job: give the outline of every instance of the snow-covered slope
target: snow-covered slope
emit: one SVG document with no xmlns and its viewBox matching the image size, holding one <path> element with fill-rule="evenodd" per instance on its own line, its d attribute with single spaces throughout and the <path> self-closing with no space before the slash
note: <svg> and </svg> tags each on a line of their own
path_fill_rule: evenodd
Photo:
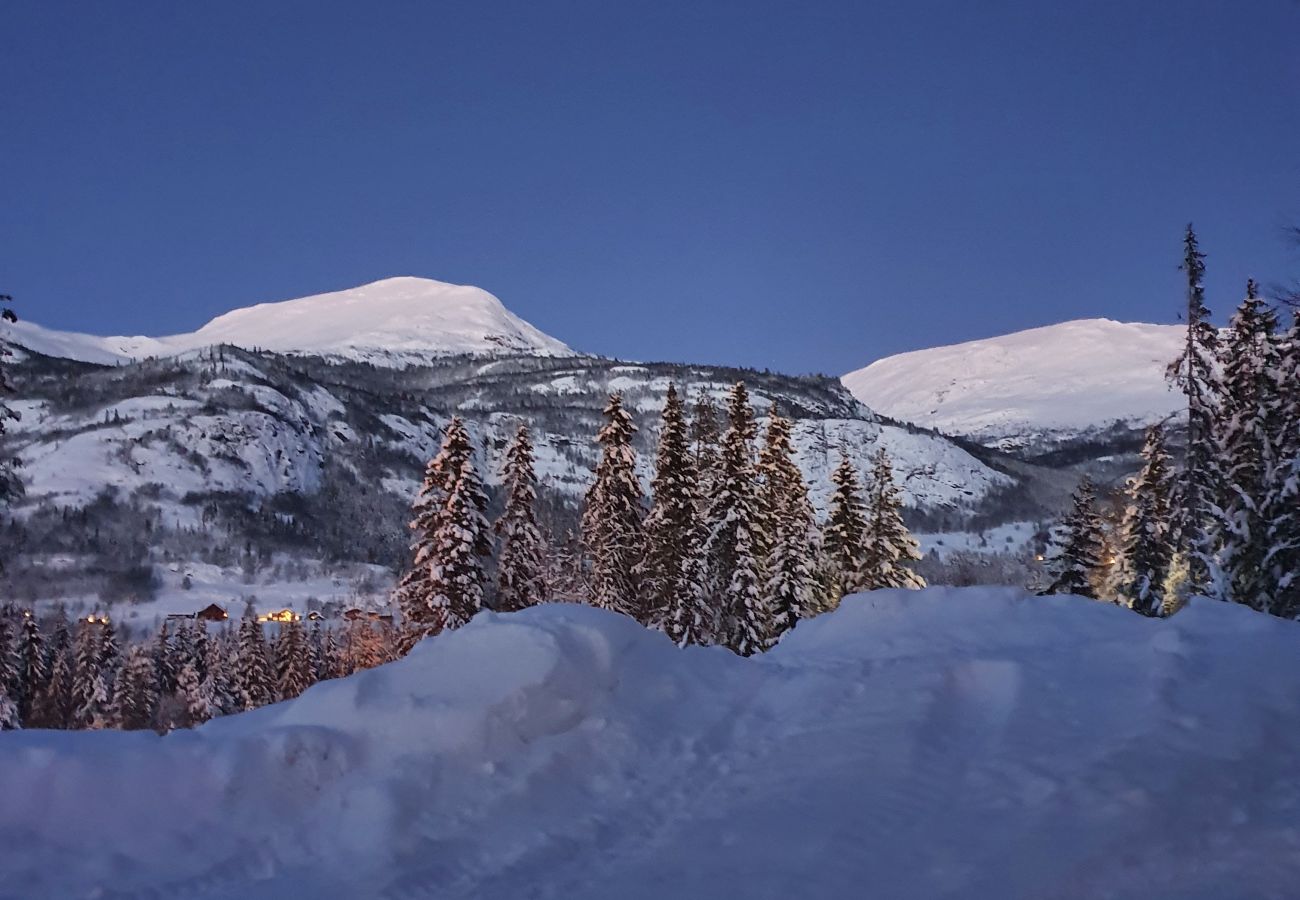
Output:
<svg viewBox="0 0 1300 900">
<path fill-rule="evenodd" d="M 1181 327 L 1090 319 L 1037 328 L 988 339 L 905 353 L 879 360 L 842 378 L 845 385 L 861 401 L 884 415 L 992 444 L 1028 443 L 1043 438 L 1069 438 L 1117 424 L 1140 426 L 1168 417 L 1179 408 L 1179 396 L 1168 388 L 1164 375 L 1167 364 L 1177 356 L 1184 331 Z"/>
<path fill-rule="evenodd" d="M 8 897 L 401 898 L 627 898 L 1018 898 L 1289 897 L 1300 879 L 1296 832 L 1300 742 L 1300 627 L 1227 604 L 1198 602 L 1170 620 L 1146 620 L 1114 606 L 1069 597 L 1031 598 L 1010 589 L 932 589 L 853 596 L 836 612 L 801 625 L 769 656 L 745 660 L 713 647 L 682 650 L 625 618 L 586 607 L 550 606 L 507 616 L 484 614 L 463 630 L 427 641 L 403 661 L 313 688 L 299 699 L 161 738 L 149 733 L 0 733 L 0 895 Z"/>
<path fill-rule="evenodd" d="M 423 278 L 396 277 L 341 291 L 238 309 L 215 318 L 195 332 L 164 337 L 99 337 L 56 331 L 20 321 L 9 334 L 13 342 L 46 355 L 107 364 L 152 356 L 168 356 L 220 344 L 292 353 L 307 353 L 363 360 L 382 365 L 417 363 L 439 356 L 470 353 L 568 356 L 572 350 L 508 311 L 494 295 L 475 287 L 455 285 Z"/>
</svg>

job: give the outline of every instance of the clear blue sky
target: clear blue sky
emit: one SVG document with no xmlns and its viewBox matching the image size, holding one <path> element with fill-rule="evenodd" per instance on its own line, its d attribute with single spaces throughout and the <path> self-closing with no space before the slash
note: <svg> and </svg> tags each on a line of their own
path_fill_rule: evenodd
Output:
<svg viewBox="0 0 1300 900">
<path fill-rule="evenodd" d="M 20 314 L 50 326 L 102 333 L 166 333 L 192 329 L 224 310 L 408 273 L 483 286 L 533 323 L 578 348 L 627 358 L 730 362 L 794 371 L 844 372 L 888 353 L 1087 315 L 1172 322 L 1179 311 L 1179 232 L 1194 219 L 1208 251 L 1212 306 L 1218 314 L 1236 302 L 1248 273 L 1267 280 L 1300 275 L 1300 263 L 1278 236 L 1285 221 L 1300 221 L 1300 7 L 1296 0 L 1091 2 L 609 2 L 52 2 L 0 7 L 0 289 L 17 295 Z"/>
</svg>

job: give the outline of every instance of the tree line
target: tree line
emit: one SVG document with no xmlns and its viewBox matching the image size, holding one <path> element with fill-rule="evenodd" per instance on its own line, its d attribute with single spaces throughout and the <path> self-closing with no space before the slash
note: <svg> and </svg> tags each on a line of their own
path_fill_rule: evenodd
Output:
<svg viewBox="0 0 1300 900">
<path fill-rule="evenodd" d="M 1124 487 L 1127 504 L 1117 528 L 1107 528 L 1097 509 L 1094 486 L 1085 478 L 1074 494 L 1072 507 L 1057 531 L 1050 592 L 1111 599 L 1147 616 L 1167 615 L 1177 610 L 1189 595 L 1202 594 L 1293 620 L 1300 612 L 1300 310 L 1293 310 L 1289 326 L 1284 328 L 1278 310 L 1262 299 L 1252 279 L 1224 332 L 1211 325 L 1204 290 L 1205 258 L 1191 225 L 1185 233 L 1183 265 L 1187 295 L 1186 336 L 1181 354 L 1168 367 L 1168 377 L 1187 397 L 1187 445 L 1181 467 L 1172 465 L 1162 425 L 1148 428 L 1139 471 Z"/>
<path fill-rule="evenodd" d="M 429 463 L 413 509 L 412 563 L 396 588 L 406 647 L 425 635 L 465 625 L 481 608 L 513 611 L 551 599 L 578 601 L 622 613 L 666 634 L 678 644 L 723 645 L 744 656 L 767 650 L 800 620 L 833 608 L 846 593 L 877 588 L 924 586 L 910 565 L 921 556 L 901 517 L 902 504 L 887 452 L 878 450 L 865 480 L 842 453 L 825 522 L 819 522 L 791 445 L 791 421 L 772 411 L 762 437 L 744 382 L 734 384 L 722 415 L 707 392 L 698 397 L 688 422 L 686 402 L 671 383 L 666 390 L 648 498 L 643 490 L 633 438 L 636 428 L 619 392 L 609 396 L 597 436 L 599 459 L 584 503 L 577 549 L 555 565 L 564 548 L 549 546 L 536 522 L 536 477 L 530 429 L 521 423 L 507 454 L 504 473 L 505 509 L 492 526 L 486 521 L 487 499 L 464 421 L 453 416 L 437 454 Z M 489 578 L 494 539 L 497 544 L 495 578 Z"/>
<path fill-rule="evenodd" d="M 296 697 L 316 682 L 343 676 L 393 660 L 399 645 L 395 629 L 387 622 L 360 618 L 349 621 L 340 632 L 315 622 L 309 629 L 299 620 L 267 626 L 260 621 L 251 602 L 236 626 L 226 624 L 209 632 L 203 620 L 165 620 L 153 636 L 131 643 L 123 641 L 110 617 L 93 614 L 71 622 L 61 606 L 43 621 L 33 609 L 10 605 L 0 608 L 0 731 L 17 728 L 154 730 L 161 733 L 200 724 L 210 719 Z"/>
</svg>

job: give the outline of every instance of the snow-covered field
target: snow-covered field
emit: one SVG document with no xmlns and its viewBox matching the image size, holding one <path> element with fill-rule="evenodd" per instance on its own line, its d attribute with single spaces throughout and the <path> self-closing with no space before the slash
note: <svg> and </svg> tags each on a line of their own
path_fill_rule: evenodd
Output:
<svg viewBox="0 0 1300 900">
<path fill-rule="evenodd" d="M 580 606 L 548 606 L 509 616 L 483 615 L 463 630 L 426 642 L 403 661 L 310 689 L 302 698 L 162 738 L 146 733 L 4 733 L 0 742 L 0 897 L 457 898 L 1290 897 L 1300 882 L 1300 627 L 1236 607 L 1200 601 L 1170 620 L 1146 620 L 1116 607 L 1070 597 L 1032 598 L 1010 589 L 931 589 L 852 596 L 837 612 L 803 624 L 766 658 L 743 660 L 719 649 L 679 650 L 625 618 Z"/>
<path fill-rule="evenodd" d="M 1020 521 L 1008 523 L 978 532 L 959 531 L 955 532 L 917 533 L 915 537 L 923 554 L 934 553 L 943 560 L 956 552 L 983 554 L 1010 554 L 1015 555 L 1032 552 L 1035 536 L 1041 528 L 1037 523 Z"/>
</svg>

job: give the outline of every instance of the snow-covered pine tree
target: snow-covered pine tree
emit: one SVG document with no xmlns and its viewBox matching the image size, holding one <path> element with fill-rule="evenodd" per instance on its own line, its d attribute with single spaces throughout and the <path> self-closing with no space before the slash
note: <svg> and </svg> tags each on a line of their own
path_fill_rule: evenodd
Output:
<svg viewBox="0 0 1300 900">
<path fill-rule="evenodd" d="M 823 551 L 827 560 L 824 572 L 830 583 L 826 587 L 829 605 L 833 608 L 842 596 L 863 589 L 862 575 L 865 565 L 866 512 L 858 473 L 846 452 L 841 451 L 841 459 L 831 477 L 833 489 L 829 502 L 828 517 L 823 530 Z"/>
<path fill-rule="evenodd" d="M 566 529 L 563 537 L 552 543 L 544 560 L 543 578 L 545 595 L 558 601 L 572 601 L 586 594 L 586 581 L 581 538 L 573 529 Z"/>
<path fill-rule="evenodd" d="M 591 560 L 590 601 L 593 605 L 625 614 L 642 621 L 648 618 L 645 599 L 639 595 L 634 571 L 642 550 L 642 521 L 644 508 L 641 483 L 636 473 L 636 457 L 632 442 L 636 429 L 619 393 L 613 393 L 603 412 L 605 423 L 596 436 L 601 455 L 595 471 L 595 479 L 587 494 L 582 520 L 583 541 Z"/>
<path fill-rule="evenodd" d="M 667 389 L 656 453 L 651 509 L 645 521 L 645 554 L 639 570 L 649 613 L 649 624 L 662 629 L 678 646 L 713 643 L 716 633 L 713 611 L 706 602 L 703 583 L 702 532 L 699 516 L 695 463 L 686 424 L 684 405 L 673 383 Z"/>
<path fill-rule="evenodd" d="M 123 662 L 123 656 L 116 628 L 111 619 L 106 614 L 100 617 L 100 634 L 99 643 L 101 658 L 101 670 L 105 686 L 108 693 L 108 703 L 111 709 L 113 699 L 113 692 L 116 676 Z"/>
<path fill-rule="evenodd" d="M 1146 616 L 1162 615 L 1166 612 L 1165 590 L 1172 566 L 1174 552 L 1170 532 L 1172 474 L 1162 426 L 1158 424 L 1148 428 L 1141 454 L 1143 462 L 1141 470 L 1127 484 L 1128 501 L 1121 524 L 1119 540 L 1119 556 L 1116 601 Z"/>
<path fill-rule="evenodd" d="M 543 572 L 546 550 L 544 540 L 536 520 L 537 479 L 535 474 L 533 445 L 527 424 L 520 423 L 512 444 L 507 452 L 503 475 L 503 485 L 506 495 L 505 509 L 493 527 L 500 541 L 497 572 L 497 587 L 494 608 L 500 611 L 516 611 L 543 602 L 545 595 Z"/>
<path fill-rule="evenodd" d="M 1247 295 L 1232 317 L 1221 360 L 1221 398 L 1216 411 L 1215 445 L 1221 452 L 1219 468 L 1222 474 L 1221 494 L 1214 523 L 1222 599 L 1238 602 L 1264 612 L 1272 608 L 1274 590 L 1265 561 L 1269 554 L 1268 523 L 1265 518 L 1266 479 L 1275 461 L 1276 418 L 1279 413 L 1276 377 L 1278 363 L 1275 354 L 1276 315 L 1259 296 L 1253 279 L 1247 286 Z"/>
<path fill-rule="evenodd" d="M 279 699 L 291 699 L 297 697 L 315 682 L 306 634 L 299 620 L 295 620 L 281 624 L 279 639 L 276 644 L 277 694 Z"/>
<path fill-rule="evenodd" d="M 73 649 L 72 727 L 82 729 L 99 729 L 108 726 L 111 710 L 109 706 L 110 692 L 103 667 L 102 625 L 88 618 L 79 622 Z"/>
<path fill-rule="evenodd" d="M 483 514 L 488 504 L 474 465 L 472 441 L 463 420 L 456 416 L 448 424 L 439 453 L 427 465 L 424 481 L 413 507 L 414 518 L 411 522 L 413 563 L 398 585 L 397 593 L 408 645 L 426 635 L 463 624 L 483 605 L 483 558 L 491 553 Z"/>
<path fill-rule="evenodd" d="M 317 622 L 312 632 L 313 659 L 316 669 L 316 680 L 321 681 L 340 677 L 340 652 L 333 628 L 322 628 Z"/>
<path fill-rule="evenodd" d="M 884 588 L 906 588 L 915 589 L 925 587 L 925 580 L 907 565 L 922 559 L 918 544 L 903 521 L 900 491 L 894 483 L 892 465 L 885 448 L 881 446 L 873 457 L 870 478 L 867 486 L 866 521 L 863 542 L 862 582 L 868 590 Z"/>
<path fill-rule="evenodd" d="M 764 583 L 765 603 L 772 616 L 772 637 L 774 641 L 796 624 L 799 619 L 815 615 L 818 610 L 816 599 L 817 533 L 816 518 L 802 473 L 795 461 L 791 438 L 791 422 L 773 410 L 770 416 L 756 470 L 758 477 L 758 506 L 763 522 L 761 530 L 766 536 L 767 546 L 766 578 Z"/>
<path fill-rule="evenodd" d="M 179 669 L 188 663 L 193 665 L 201 682 L 206 673 L 207 651 L 207 636 L 204 624 L 196 620 L 182 620 L 174 635 L 172 660 L 177 672 L 177 677 L 179 681 Z"/>
<path fill-rule="evenodd" d="M 210 704 L 213 717 L 238 712 L 243 707 L 233 673 L 233 666 L 237 659 L 237 647 L 227 626 L 221 631 L 209 637 L 206 646 L 204 693 Z"/>
<path fill-rule="evenodd" d="M 694 406 L 690 430 L 690 438 L 694 456 L 694 467 L 697 474 L 697 492 L 699 513 L 706 516 L 713 500 L 717 478 L 720 471 L 720 430 L 718 409 L 708 387 L 700 387 L 699 396 Z"/>
<path fill-rule="evenodd" d="M 489 526 L 484 515 L 487 499 L 472 459 L 466 459 L 450 490 L 443 518 L 435 535 L 434 563 L 431 569 L 429 604 L 444 629 L 461 628 L 484 607 L 486 574 L 485 561 L 491 554 Z"/>
<path fill-rule="evenodd" d="M 1108 565 L 1104 553 L 1104 526 L 1096 508 L 1095 492 L 1091 481 L 1086 475 L 1079 484 L 1072 498 L 1072 508 L 1053 534 L 1052 541 L 1055 551 L 1048 559 L 1053 580 L 1044 593 L 1051 594 L 1072 594 L 1096 599 L 1098 595 L 1098 585 L 1104 577 Z"/>
<path fill-rule="evenodd" d="M 766 604 L 761 564 L 756 555 L 760 545 L 756 532 L 761 525 L 757 502 L 753 444 L 757 429 L 747 390 L 743 382 L 736 382 L 728 398 L 728 424 L 722 440 L 718 477 L 707 521 L 708 534 L 705 550 L 709 573 L 708 590 L 719 616 L 720 642 L 744 657 L 768 649 L 774 640 L 773 613 Z"/>
<path fill-rule="evenodd" d="M 175 693 L 176 687 L 177 666 L 170 632 L 166 619 L 161 624 L 153 642 L 152 650 L 155 676 L 157 680 L 157 692 L 160 697 L 168 697 Z"/>
<path fill-rule="evenodd" d="M 125 660 L 116 677 L 111 717 L 114 727 L 126 730 L 140 730 L 152 727 L 159 700 L 153 654 L 146 645 L 136 644 L 130 647 Z"/>
<path fill-rule="evenodd" d="M 21 692 L 13 698 L 17 702 L 19 716 L 25 728 L 35 727 L 34 714 L 40 692 L 49 680 L 49 659 L 39 621 L 33 609 L 23 609 L 19 618 L 19 630 L 17 647 L 18 683 Z"/>
<path fill-rule="evenodd" d="M 236 656 L 235 683 L 242 709 L 250 710 L 275 702 L 276 679 L 269 656 L 262 624 L 258 620 L 254 604 L 248 602 L 239 626 L 238 650 Z"/>
<path fill-rule="evenodd" d="M 1185 233 L 1183 270 L 1186 276 L 1187 323 L 1184 349 L 1167 370 L 1168 378 L 1181 389 L 1187 400 L 1188 424 L 1187 448 L 1181 476 L 1176 484 L 1172 525 L 1175 549 L 1186 557 L 1190 589 L 1204 591 L 1218 575 L 1212 572 L 1214 548 L 1212 523 L 1222 498 L 1222 485 L 1215 425 L 1220 389 L 1217 367 L 1218 333 L 1209 320 L 1210 313 L 1204 302 L 1204 261 L 1193 226 L 1189 224 Z"/>
<path fill-rule="evenodd" d="M 26 691 L 21 681 L 21 668 L 17 651 L 16 620 L 12 606 L 6 605 L 0 608 L 0 730 L 13 730 L 22 727 L 18 698 Z"/>
<path fill-rule="evenodd" d="M 21 728 L 17 705 L 10 697 L 6 688 L 0 687 L 0 731 L 15 730 Z"/>
<path fill-rule="evenodd" d="M 1290 329 L 1275 337 L 1275 392 L 1277 400 L 1270 443 L 1274 451 L 1266 470 L 1261 516 L 1266 526 L 1268 551 L 1264 563 L 1272 601 L 1269 612 L 1291 620 L 1300 615 L 1300 308 L 1296 308 Z"/>
<path fill-rule="evenodd" d="M 64 607 L 59 606 L 55 613 L 48 643 L 49 673 L 48 681 L 38 690 L 34 715 L 36 728 L 63 729 L 68 727 L 71 714 L 73 674 L 71 631 Z"/>
<path fill-rule="evenodd" d="M 200 675 L 194 662 L 191 658 L 182 664 L 177 677 L 177 698 L 183 706 L 184 711 L 183 715 L 185 727 L 193 727 L 209 720 L 217 714 L 216 705 L 209 691 L 209 686 Z"/>
<path fill-rule="evenodd" d="M 386 661 L 387 656 L 382 635 L 368 618 L 351 619 L 346 627 L 343 644 L 344 674 L 351 674 L 378 666 Z"/>
</svg>

